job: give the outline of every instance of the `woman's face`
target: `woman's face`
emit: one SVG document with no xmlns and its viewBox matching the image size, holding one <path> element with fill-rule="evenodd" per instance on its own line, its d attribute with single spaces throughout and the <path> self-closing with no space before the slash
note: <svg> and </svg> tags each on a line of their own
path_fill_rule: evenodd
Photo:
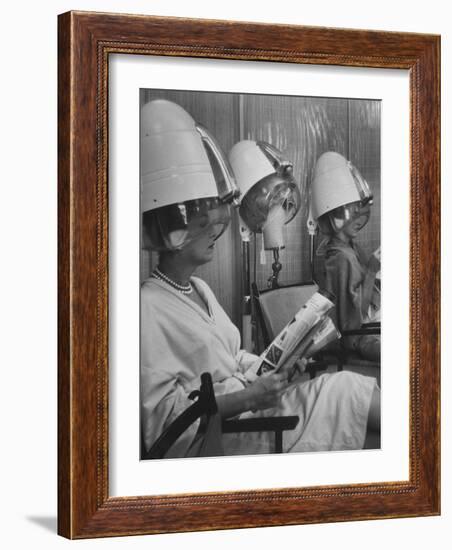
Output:
<svg viewBox="0 0 452 550">
<path fill-rule="evenodd" d="M 365 225 L 368 223 L 371 211 L 371 204 L 369 203 L 364 204 L 358 202 L 343 206 L 340 213 L 347 214 L 342 216 L 345 222 L 343 226 L 338 233 L 346 240 L 354 239 Z"/>
<path fill-rule="evenodd" d="M 191 240 L 178 252 L 179 258 L 196 267 L 212 261 L 216 239 L 221 231 L 223 226 L 220 227 L 216 224 L 209 223 L 207 216 L 201 216 L 195 219 L 189 223 L 198 226 L 195 228 L 198 235 Z"/>
<path fill-rule="evenodd" d="M 347 237 L 352 239 L 356 237 L 361 229 L 366 225 L 369 219 L 369 214 L 365 214 L 367 215 L 362 215 L 348 223 L 342 230 Z"/>
</svg>

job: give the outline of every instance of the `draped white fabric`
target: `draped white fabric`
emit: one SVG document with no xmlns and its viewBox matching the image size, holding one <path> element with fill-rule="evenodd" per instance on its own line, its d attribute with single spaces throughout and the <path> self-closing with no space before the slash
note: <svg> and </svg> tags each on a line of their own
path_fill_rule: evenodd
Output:
<svg viewBox="0 0 452 550">
<path fill-rule="evenodd" d="M 240 349 L 240 337 L 238 329 L 233 325 L 205 282 L 193 276 L 192 281 L 208 306 L 209 314 L 191 300 L 162 281 L 153 278 L 146 280 L 142 286 L 141 303 L 141 415 L 145 443 L 148 448 L 167 425 L 193 402 L 187 396 L 199 387 L 201 374 L 207 371 L 211 373 L 214 384 L 215 393 L 219 395 L 243 389 L 247 383 L 244 374 L 257 357 Z M 297 415 L 301 418 L 296 429 L 284 435 L 284 451 L 312 451 L 362 448 L 365 437 L 368 411 L 375 383 L 374 379 L 344 372 L 336 374 L 325 374 L 309 382 L 294 383 L 284 395 L 280 407 L 255 413 L 247 412 L 241 417 L 262 416 Z M 225 455 L 272 452 L 273 436 L 267 432 L 224 435 Z M 185 456 L 198 428 L 196 422 L 174 445 L 170 456 Z"/>
</svg>

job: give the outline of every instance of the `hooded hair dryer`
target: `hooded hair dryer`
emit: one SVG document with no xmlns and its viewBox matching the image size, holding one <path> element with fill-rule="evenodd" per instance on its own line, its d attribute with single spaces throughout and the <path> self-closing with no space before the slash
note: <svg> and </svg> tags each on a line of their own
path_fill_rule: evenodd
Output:
<svg viewBox="0 0 452 550">
<path fill-rule="evenodd" d="M 278 275 L 281 268 L 279 261 L 279 250 L 285 247 L 283 232 L 284 226 L 292 220 L 300 208 L 301 200 L 299 189 L 293 175 L 293 165 L 274 147 L 268 143 L 259 141 L 244 140 L 234 145 L 229 154 L 230 161 L 241 195 L 239 211 L 242 222 L 251 233 L 263 233 L 264 246 L 265 250 L 272 250 L 274 258 L 273 275 L 270 279 L 270 285 L 274 288 L 278 286 Z M 242 235 L 246 234 L 246 230 L 242 229 Z"/>
</svg>

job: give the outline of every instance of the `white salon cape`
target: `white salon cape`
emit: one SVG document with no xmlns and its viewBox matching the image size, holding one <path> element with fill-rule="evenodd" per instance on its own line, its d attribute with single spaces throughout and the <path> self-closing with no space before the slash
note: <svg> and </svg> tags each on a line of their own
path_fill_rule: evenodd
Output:
<svg viewBox="0 0 452 550">
<path fill-rule="evenodd" d="M 257 357 L 240 349 L 240 334 L 218 302 L 207 284 L 195 276 L 191 281 L 203 298 L 209 309 L 209 315 L 189 298 L 159 279 L 151 278 L 143 283 L 141 293 L 141 418 L 144 443 L 147 450 L 167 426 L 182 412 L 193 403 L 188 396 L 194 390 L 199 389 L 201 373 L 211 372 L 216 395 L 242 390 L 248 383 L 245 374 Z M 376 383 L 375 379 L 348 372 L 324 374 L 311 381 L 293 384 L 286 391 L 279 407 L 257 412 L 246 412 L 240 417 L 298 415 L 300 420 L 295 429 L 284 433 L 283 444 L 285 452 L 317 451 L 359 449 L 363 447 L 371 398 Z M 225 455 L 266 453 L 273 452 L 274 435 L 267 432 L 256 433 L 224 434 L 223 441 Z M 167 456 L 182 457 L 186 455 L 199 427 L 196 421 L 177 441 Z"/>
</svg>

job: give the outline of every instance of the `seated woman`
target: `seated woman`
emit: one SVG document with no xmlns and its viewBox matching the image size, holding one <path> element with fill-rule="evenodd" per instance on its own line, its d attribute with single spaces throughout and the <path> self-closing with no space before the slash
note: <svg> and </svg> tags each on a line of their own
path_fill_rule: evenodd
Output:
<svg viewBox="0 0 452 550">
<path fill-rule="evenodd" d="M 309 382 L 289 384 L 286 374 L 274 374 L 258 378 L 249 376 L 248 369 L 258 358 L 240 349 L 240 332 L 231 322 L 206 283 L 194 275 L 196 268 L 211 261 L 216 242 L 229 221 L 229 208 L 217 188 L 212 173 L 208 182 L 200 166 L 207 158 L 193 162 L 193 155 L 203 155 L 190 147 L 190 168 L 184 165 L 179 141 L 171 138 L 167 125 L 168 117 L 161 119 L 163 110 L 161 104 L 157 110 L 144 110 L 141 126 L 145 133 L 142 139 L 142 196 L 144 226 L 152 247 L 159 252 L 158 266 L 143 284 L 141 292 L 141 421 L 144 444 L 147 450 L 167 426 L 191 404 L 190 393 L 199 387 L 201 373 L 211 372 L 219 411 L 222 417 L 245 417 L 298 415 L 300 420 L 295 430 L 285 433 L 284 452 L 360 449 L 364 446 L 368 429 L 380 430 L 380 392 L 374 379 L 350 373 L 325 374 Z M 222 439 L 225 455 L 269 453 L 273 451 L 273 438 L 270 433 L 225 434 Z M 183 457 L 188 455 L 197 431 L 196 423 L 179 438 L 168 456 Z M 160 184 L 167 168 L 169 176 L 164 186 Z M 160 131 L 164 134 L 161 142 L 154 138 Z M 174 117 L 170 117 L 173 129 L 178 127 Z M 193 180 L 193 165 L 197 171 L 197 179 Z"/>
<path fill-rule="evenodd" d="M 338 153 L 329 152 L 322 155 L 317 161 L 311 193 L 312 213 L 325 237 L 318 251 L 319 256 L 324 254 L 325 288 L 336 297 L 336 324 L 341 332 L 358 329 L 365 323 L 380 321 L 380 282 L 378 273 L 380 269 L 380 253 L 379 249 L 368 257 L 355 241 L 358 234 L 369 220 L 372 201 L 372 195 L 367 183 L 354 166 Z M 380 360 L 381 341 L 379 335 L 356 335 L 343 338 L 347 347 L 360 353 L 362 357 L 376 361 Z"/>
</svg>

